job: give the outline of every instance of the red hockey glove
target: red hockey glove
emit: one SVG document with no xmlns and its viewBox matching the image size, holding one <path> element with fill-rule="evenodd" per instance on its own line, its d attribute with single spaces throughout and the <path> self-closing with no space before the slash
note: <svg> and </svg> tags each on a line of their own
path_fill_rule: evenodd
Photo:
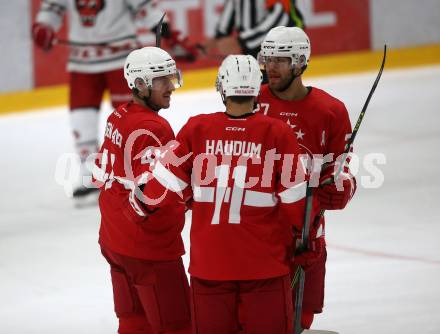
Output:
<svg viewBox="0 0 440 334">
<path fill-rule="evenodd" d="M 341 172 L 336 180 L 334 178 L 334 168 L 328 167 L 322 174 L 320 178 L 320 185 L 316 192 L 322 209 L 329 210 L 337 210 L 345 208 L 345 207 L 352 197 L 356 189 L 356 178 L 350 173 Z"/>
<path fill-rule="evenodd" d="M 164 37 L 164 38 L 168 45 L 171 56 L 178 61 L 194 62 L 197 58 L 199 54 L 199 50 L 196 44 L 190 43 L 187 37 L 184 38 L 180 37 L 181 33 L 180 31 L 176 31 L 170 30 Z"/>
<path fill-rule="evenodd" d="M 32 37 L 36 45 L 46 51 L 50 50 L 52 48 L 55 35 L 55 33 L 53 29 L 49 26 L 45 24 L 39 23 L 34 23 L 32 27 Z"/>
<path fill-rule="evenodd" d="M 318 238 L 310 243 L 311 247 L 304 251 L 297 251 L 293 257 L 293 261 L 294 265 L 298 265 L 302 267 L 306 272 L 310 269 L 322 258 L 325 246 L 325 242 L 323 238 Z"/>
<path fill-rule="evenodd" d="M 229 37 L 223 37 L 216 39 L 216 48 L 219 54 L 224 55 L 222 56 L 227 56 L 231 54 L 242 54 L 243 50 L 237 37 L 231 36 L 227 36 Z"/>
</svg>

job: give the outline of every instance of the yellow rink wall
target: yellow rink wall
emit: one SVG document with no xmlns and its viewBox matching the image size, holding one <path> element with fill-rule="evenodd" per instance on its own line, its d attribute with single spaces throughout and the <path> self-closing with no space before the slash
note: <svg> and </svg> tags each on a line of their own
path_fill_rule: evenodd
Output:
<svg viewBox="0 0 440 334">
<path fill-rule="evenodd" d="M 310 77 L 335 75 L 378 70 L 382 57 L 382 51 L 376 51 L 356 52 L 312 57 L 309 67 L 306 72 L 305 77 Z M 68 89 L 66 85 L 34 89 L 29 91 L 0 94 L 0 115 L 41 109 L 51 107 L 66 105 L 68 98 Z M 440 44 L 436 44 L 409 48 L 393 49 L 388 49 L 386 67 L 388 69 L 440 64 Z M 184 73 L 184 86 L 178 92 L 199 89 L 214 88 L 214 84 L 217 72 L 217 68 L 188 71 Z"/>
</svg>

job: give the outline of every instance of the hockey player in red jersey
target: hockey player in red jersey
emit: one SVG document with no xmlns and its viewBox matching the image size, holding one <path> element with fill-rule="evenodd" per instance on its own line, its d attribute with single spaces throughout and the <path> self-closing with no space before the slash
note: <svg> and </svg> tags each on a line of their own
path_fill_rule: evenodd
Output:
<svg viewBox="0 0 440 334">
<path fill-rule="evenodd" d="M 97 159 L 93 175 L 101 190 L 99 201 L 101 220 L 99 242 L 104 256 L 110 265 L 114 296 L 115 311 L 119 321 L 119 333 L 190 333 L 190 323 L 189 287 L 181 257 L 185 251 L 180 233 L 183 227 L 185 207 L 182 202 L 156 210 L 143 200 L 141 195 L 152 164 L 151 152 L 174 139 L 174 134 L 168 122 L 157 113 L 160 109 L 169 107 L 171 94 L 180 84 L 180 73 L 177 69 L 174 61 L 166 51 L 155 47 L 146 47 L 131 52 L 125 61 L 124 74 L 132 93 L 133 100 L 118 107 L 108 118 L 105 131 L 105 138 Z"/>
<path fill-rule="evenodd" d="M 123 103 L 128 102 L 131 98 L 130 92 L 127 88 L 123 75 L 122 67 L 125 59 L 130 51 L 140 46 L 137 36 L 137 29 L 148 29 L 155 30 L 163 14 L 157 7 L 157 0 L 130 0 L 43 0 L 35 22 L 32 28 L 32 36 L 36 45 L 46 51 L 50 50 L 56 42 L 55 34 L 60 28 L 63 22 L 63 18 L 66 13 L 68 17 L 69 47 L 69 57 L 67 67 L 69 74 L 69 95 L 70 123 L 76 149 L 81 160 L 80 179 L 74 186 L 73 195 L 76 203 L 80 205 L 88 201 L 87 197 L 95 197 L 96 188 L 90 187 L 90 169 L 86 162 L 87 157 L 98 150 L 98 114 L 104 90 L 109 90 L 112 104 L 114 108 Z M 187 50 L 177 31 L 173 31 L 165 22 L 164 27 L 164 36 L 171 48 L 178 45 L 179 51 Z"/>
<path fill-rule="evenodd" d="M 182 128 L 176 138 L 179 145 L 173 152 L 177 158 L 185 160 L 176 167 L 165 168 L 160 162 L 155 165 L 153 183 L 157 180 L 168 192 L 168 196 L 192 202 L 191 248 L 189 270 L 191 277 L 193 323 L 193 333 L 202 334 L 245 333 L 262 333 L 281 334 L 292 333 L 292 305 L 289 273 L 292 250 L 292 229 L 300 231 L 302 224 L 301 214 L 304 210 L 305 182 L 305 169 L 299 158 L 300 149 L 290 127 L 281 121 L 253 112 L 255 100 L 259 93 L 262 77 L 257 61 L 251 56 L 227 56 L 219 69 L 217 87 L 226 106 L 226 111 L 192 117 Z M 149 199 L 161 196 L 161 191 L 149 194 Z M 240 319 L 246 327 L 241 328 Z"/>
<path fill-rule="evenodd" d="M 295 135 L 303 152 L 315 157 L 314 161 L 324 162 L 316 180 L 312 215 L 311 240 L 309 247 L 317 250 L 309 256 L 298 257 L 291 271 L 295 272 L 297 265 L 302 265 L 306 271 L 306 276 L 303 306 L 302 323 L 302 328 L 310 328 L 315 313 L 322 312 L 324 296 L 324 286 L 326 255 L 325 238 L 324 230 L 325 224 L 324 217 L 320 217 L 320 210 L 334 210 L 343 209 L 352 197 L 356 189 L 355 178 L 350 174 L 347 163 L 340 160 L 346 147 L 347 140 L 352 132 L 348 113 L 343 103 L 319 88 L 305 86 L 302 81 L 302 74 L 306 70 L 310 56 L 311 50 L 309 39 L 303 30 L 298 28 L 281 26 L 272 29 L 265 38 L 261 46 L 260 63 L 265 67 L 269 81 L 268 85 L 263 86 L 257 110 L 271 117 L 281 120 L 291 128 L 291 132 Z M 338 175 L 336 180 L 328 184 L 325 180 L 333 180 L 340 163 L 344 164 L 343 172 Z"/>
</svg>

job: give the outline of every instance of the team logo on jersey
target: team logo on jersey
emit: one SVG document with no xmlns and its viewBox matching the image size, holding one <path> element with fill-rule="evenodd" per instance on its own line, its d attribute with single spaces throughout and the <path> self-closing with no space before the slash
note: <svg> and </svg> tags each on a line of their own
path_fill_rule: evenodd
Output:
<svg viewBox="0 0 440 334">
<path fill-rule="evenodd" d="M 289 125 L 291 129 L 293 129 L 297 126 L 295 124 L 291 124 L 289 118 L 286 123 L 288 124 L 286 125 Z"/>
<path fill-rule="evenodd" d="M 296 134 L 298 141 L 299 139 L 303 140 L 304 138 L 305 133 L 301 131 L 303 130 L 300 129 L 294 133 Z"/>
<path fill-rule="evenodd" d="M 75 0 L 75 5 L 78 12 L 80 16 L 81 22 L 84 27 L 92 27 L 95 25 L 97 16 L 98 16 L 99 12 L 103 10 L 105 6 L 105 0 Z"/>
</svg>

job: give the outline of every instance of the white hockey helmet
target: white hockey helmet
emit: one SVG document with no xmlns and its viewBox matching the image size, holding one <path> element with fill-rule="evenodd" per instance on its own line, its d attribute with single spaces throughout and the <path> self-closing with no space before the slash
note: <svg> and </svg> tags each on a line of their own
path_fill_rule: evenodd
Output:
<svg viewBox="0 0 440 334">
<path fill-rule="evenodd" d="M 261 45 L 261 50 L 259 56 L 259 61 L 261 64 L 265 64 L 266 57 L 290 57 L 292 61 L 292 66 L 295 66 L 299 64 L 302 66 L 307 66 L 311 53 L 311 46 L 310 41 L 306 33 L 301 28 L 295 27 L 278 26 L 271 29 L 264 39 Z"/>
<path fill-rule="evenodd" d="M 262 74 L 258 63 L 255 58 L 249 55 L 228 55 L 223 61 L 219 69 L 216 84 L 217 91 L 219 91 L 223 97 L 236 96 L 258 96 L 259 94 L 262 80 Z"/>
<path fill-rule="evenodd" d="M 129 88 L 131 89 L 135 88 L 135 82 L 138 78 L 142 79 L 147 87 L 153 88 L 153 79 L 155 78 L 172 75 L 175 88 L 178 88 L 182 86 L 182 80 L 180 72 L 176 67 L 176 63 L 168 53 L 162 49 L 157 47 L 142 47 L 144 48 L 133 50 L 127 57 L 124 66 L 124 76 L 127 81 Z"/>
</svg>

